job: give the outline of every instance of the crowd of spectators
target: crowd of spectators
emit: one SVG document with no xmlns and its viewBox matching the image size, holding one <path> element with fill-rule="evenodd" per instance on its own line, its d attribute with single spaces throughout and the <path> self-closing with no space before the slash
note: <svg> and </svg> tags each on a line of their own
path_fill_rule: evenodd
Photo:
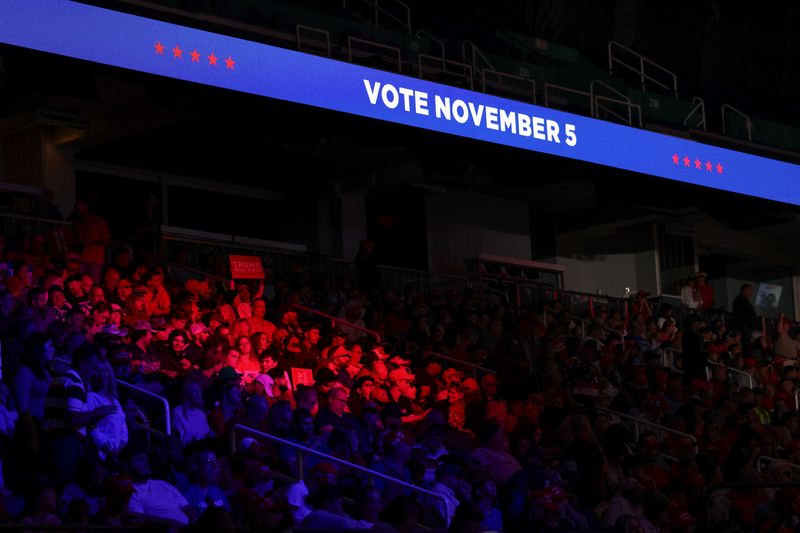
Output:
<svg viewBox="0 0 800 533">
<path fill-rule="evenodd" d="M 300 267 L 257 283 L 220 284 L 213 280 L 168 275 L 156 265 L 104 265 L 71 252 L 59 256 L 32 245 L 20 250 L 7 245 L 0 252 L 0 335 L 3 379 L 0 388 L 0 521 L 35 526 L 71 524 L 230 531 L 357 530 L 412 532 L 421 526 L 441 531 L 692 531 L 708 519 L 715 530 L 790 531 L 797 527 L 800 490 L 779 485 L 796 479 L 800 461 L 800 421 L 795 403 L 798 328 L 782 319 L 774 332 L 761 331 L 748 303 L 753 288 L 744 287 L 733 319 L 694 312 L 678 325 L 668 304 L 657 308 L 642 291 L 631 303 L 627 318 L 618 310 L 598 306 L 582 326 L 565 301 L 543 301 L 537 308 L 521 310 L 490 296 L 481 301 L 471 289 L 421 292 L 415 286 L 385 287 L 324 275 L 311 277 Z M 171 434 L 159 403 L 140 390 L 168 399 Z M 722 481 L 749 483 L 747 487 L 704 492 Z M 318 452 L 297 459 L 297 445 Z M 334 322 L 306 309 L 346 319 Z M 769 482 L 778 487 L 752 488 L 753 482 Z M 370 477 L 362 467 L 383 475 Z"/>
</svg>

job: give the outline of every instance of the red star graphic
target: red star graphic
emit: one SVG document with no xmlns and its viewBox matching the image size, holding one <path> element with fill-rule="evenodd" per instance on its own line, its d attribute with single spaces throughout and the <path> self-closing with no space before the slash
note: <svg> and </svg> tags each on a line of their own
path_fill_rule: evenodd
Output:
<svg viewBox="0 0 800 533">
<path fill-rule="evenodd" d="M 156 54 L 163 55 L 164 50 L 164 46 L 163 46 L 160 42 L 160 41 L 155 44 Z"/>
<path fill-rule="evenodd" d="M 684 165 L 685 167 L 689 167 L 691 162 L 691 160 L 687 157 L 689 156 L 685 156 L 683 159 Z"/>
<path fill-rule="evenodd" d="M 699 159 L 699 158 L 694 161 L 696 170 L 697 169 L 701 169 L 702 167 L 702 163 Z"/>
<path fill-rule="evenodd" d="M 183 50 L 178 47 L 180 46 L 176 45 L 172 50 L 175 58 L 177 58 L 181 59 L 182 57 Z"/>
<path fill-rule="evenodd" d="M 720 164 L 722 163 L 718 163 L 716 166 L 717 172 L 719 174 L 723 174 L 723 170 L 725 168 Z"/>
<path fill-rule="evenodd" d="M 208 55 L 209 63 L 210 65 L 215 66 L 217 65 L 217 62 L 218 58 L 214 55 L 213 51 L 212 53 L 209 57 Z"/>
<path fill-rule="evenodd" d="M 707 161 L 705 166 L 707 171 L 710 172 L 712 171 L 713 165 L 710 161 Z"/>
<path fill-rule="evenodd" d="M 679 162 L 679 157 L 675 152 L 672 157 L 673 164 L 677 165 Z"/>
<path fill-rule="evenodd" d="M 192 62 L 199 62 L 199 59 L 200 55 L 195 49 L 190 53 Z"/>
<path fill-rule="evenodd" d="M 226 60 L 225 58 L 226 68 L 229 69 L 233 70 L 234 68 L 235 61 L 229 56 Z"/>
</svg>

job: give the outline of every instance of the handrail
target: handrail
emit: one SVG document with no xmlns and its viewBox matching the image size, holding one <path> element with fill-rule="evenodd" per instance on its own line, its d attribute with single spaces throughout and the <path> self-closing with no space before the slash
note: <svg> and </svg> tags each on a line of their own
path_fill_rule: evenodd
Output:
<svg viewBox="0 0 800 533">
<path fill-rule="evenodd" d="M 776 461 L 780 461 L 789 466 L 795 469 L 800 470 L 800 465 L 790 462 L 784 459 L 777 458 L 769 456 L 759 456 L 756 460 L 756 469 L 758 472 L 762 472 L 762 463 L 765 459 L 767 463 L 771 463 Z"/>
<path fill-rule="evenodd" d="M 203 275 L 205 277 L 217 280 L 227 284 L 232 280 L 223 277 L 212 274 L 207 273 L 199 269 L 185 265 L 177 263 L 172 262 L 167 265 L 168 272 L 170 268 L 176 268 L 183 269 L 190 272 L 197 274 Z"/>
<path fill-rule="evenodd" d="M 439 500 L 444 502 L 444 498 L 440 495 L 434 492 L 374 470 L 368 468 L 322 452 L 307 447 L 297 443 L 272 435 L 241 424 L 235 424 L 230 431 L 230 441 L 232 454 L 236 452 L 237 436 L 237 432 L 244 432 L 261 437 L 276 443 L 295 449 L 300 457 L 302 453 L 310 454 L 323 459 L 327 462 L 334 463 L 362 473 L 372 477 L 376 477 Z M 298 476 L 302 479 L 303 474 L 302 469 L 298 472 Z"/>
<path fill-rule="evenodd" d="M 638 417 L 610 409 L 599 407 L 595 410 L 616 416 L 623 419 L 628 419 L 634 423 L 634 437 L 638 442 L 639 436 L 639 424 L 655 428 L 661 431 L 671 433 L 689 439 L 693 444 L 695 452 L 696 454 L 698 450 L 698 442 L 695 436 L 668 427 L 663 425 L 645 420 Z"/>
<path fill-rule="evenodd" d="M 650 81 L 655 84 L 665 89 L 670 89 L 670 87 L 662 82 L 645 73 L 645 63 L 653 66 L 665 73 L 672 79 L 672 90 L 675 97 L 678 98 L 677 81 L 677 77 L 674 73 L 633 50 L 616 41 L 610 41 L 608 45 L 608 55 L 609 71 L 613 76 L 613 66 L 615 62 L 627 68 L 631 71 L 640 75 L 642 91 L 646 91 L 646 81 Z M 613 51 L 614 47 L 618 48 L 627 52 L 638 58 L 639 62 L 639 69 L 619 59 L 614 57 Z"/>
<path fill-rule="evenodd" d="M 404 21 L 399 17 L 389 11 L 385 8 L 380 6 L 378 0 L 361 0 L 373 7 L 374 21 L 376 26 L 380 26 L 379 19 L 379 13 L 386 15 L 401 25 L 405 27 L 407 32 L 411 34 L 411 18 L 410 7 L 400 0 L 393 0 L 398 4 L 402 5 L 406 13 L 406 20 Z M 347 0 L 342 0 L 342 5 L 343 9 L 346 9 Z"/>
<path fill-rule="evenodd" d="M 0 218 L 8 218 L 24 220 L 35 222 L 39 222 L 43 223 L 64 226 L 71 226 L 74 224 L 71 222 L 54 219 L 45 218 L 13 213 L 5 212 L 0 212 Z"/>
<path fill-rule="evenodd" d="M 330 35 L 328 31 L 323 29 L 318 28 L 301 24 L 297 24 L 296 27 L 297 51 L 303 52 L 301 40 L 301 29 L 305 30 L 309 30 L 320 34 L 324 34 L 326 47 L 326 53 L 327 57 L 331 57 L 331 52 Z"/>
<path fill-rule="evenodd" d="M 728 104 L 722 104 L 721 110 L 722 116 L 722 131 L 723 135 L 727 135 L 727 130 L 725 114 L 726 109 L 732 111 L 745 119 L 745 126 L 746 128 L 748 141 L 752 142 L 752 122 L 750 116 L 741 111 L 734 107 Z"/>
<path fill-rule="evenodd" d="M 629 101 L 621 100 L 605 96 L 595 95 L 594 100 L 595 110 L 598 114 L 597 118 L 599 118 L 599 109 L 600 108 L 599 101 L 604 101 L 614 103 L 620 103 L 625 105 L 628 110 L 628 116 L 627 123 L 629 126 L 633 126 L 633 109 L 637 109 L 637 114 L 639 126 L 641 128 L 643 123 L 642 118 L 641 106 L 637 104 L 634 104 Z M 625 117 L 613 111 L 606 106 L 602 106 L 605 112 L 616 116 L 621 121 L 625 122 Z"/>
<path fill-rule="evenodd" d="M 510 298 L 508 294 L 498 289 L 491 287 L 484 286 L 482 289 L 484 291 L 492 292 L 504 297 L 507 305 L 510 301 Z"/>
<path fill-rule="evenodd" d="M 465 40 L 462 44 L 462 58 L 466 64 L 468 56 L 467 48 L 468 44 L 471 48 L 472 65 L 476 70 L 478 67 L 476 59 L 479 58 L 492 70 L 496 70 L 490 60 L 484 55 L 473 41 L 469 40 Z"/>
<path fill-rule="evenodd" d="M 596 97 L 600 96 L 600 91 L 595 92 L 595 85 L 599 85 L 599 89 L 604 88 L 618 96 L 630 107 L 631 102 L 630 98 L 624 93 L 616 89 L 609 84 L 599 79 L 593 79 L 590 83 L 590 92 L 592 99 L 592 116 L 598 119 Z M 632 124 L 632 119 L 629 107 L 629 118 L 628 123 Z"/>
<path fill-rule="evenodd" d="M 698 119 L 697 127 L 702 127 L 703 131 L 707 131 L 706 121 L 705 104 L 704 99 L 700 97 L 694 96 L 692 101 L 695 105 L 692 109 L 687 115 L 683 122 L 684 126 L 688 126 L 688 122 L 691 116 L 697 112 L 700 118 Z"/>
<path fill-rule="evenodd" d="M 498 373 L 497 371 L 477 364 L 462 360 L 443 354 L 431 351 L 424 352 L 424 356 L 430 355 L 435 356 L 441 359 L 472 368 L 477 370 L 496 375 Z"/>
<path fill-rule="evenodd" d="M 356 42 L 373 46 L 380 49 L 389 50 L 397 54 L 397 72 L 402 73 L 402 59 L 401 50 L 398 48 L 373 41 L 352 36 L 348 36 L 347 40 L 348 48 L 348 62 L 353 63 L 353 49 L 352 44 Z"/>
<path fill-rule="evenodd" d="M 446 278 L 459 281 L 469 282 L 468 276 L 462 276 L 455 274 L 445 274 L 410 268 L 379 264 L 377 265 L 378 269 L 389 270 L 393 271 L 424 275 L 432 277 Z"/>
<path fill-rule="evenodd" d="M 171 415 L 169 403 L 166 398 L 150 391 L 117 378 L 116 381 L 117 385 L 127 389 L 157 400 L 163 404 L 165 412 L 165 431 L 166 435 L 171 435 Z"/>
<path fill-rule="evenodd" d="M 728 372 L 735 374 L 743 375 L 747 377 L 750 389 L 754 388 L 755 384 L 752 375 L 742 370 L 730 367 L 722 363 L 717 362 L 709 360 L 707 362 L 709 365 L 721 367 L 725 368 Z M 709 380 L 710 382 L 710 375 Z"/>
<path fill-rule="evenodd" d="M 375 337 L 379 343 L 382 339 L 381 334 L 376 331 L 365 328 L 343 319 L 305 306 L 300 304 L 290 304 L 296 308 L 322 317 L 344 325 L 350 328 L 375 336 Z"/>
<path fill-rule="evenodd" d="M 441 64 L 441 71 L 450 74 L 464 77 L 468 82 L 470 90 L 473 88 L 473 68 L 465 62 L 461 61 L 453 60 L 422 53 L 418 53 L 418 66 L 420 79 L 424 79 L 423 60 L 425 58 L 433 60 L 433 62 Z M 447 65 L 457 65 L 463 68 L 463 73 L 455 72 L 451 70 L 447 70 Z"/>
<path fill-rule="evenodd" d="M 497 70 L 485 68 L 481 70 L 481 89 L 485 94 L 487 85 L 486 74 L 489 73 L 496 75 L 501 84 L 503 78 L 509 78 L 532 84 L 531 85 L 532 104 L 536 104 L 536 84 L 535 80 L 526 77 L 498 71 Z"/>
<path fill-rule="evenodd" d="M 444 42 L 423 28 L 419 28 L 416 32 L 416 36 L 419 37 L 422 35 L 426 36 L 430 40 L 437 44 L 440 48 L 441 52 L 441 57 L 443 60 L 446 59 L 446 47 Z"/>
</svg>

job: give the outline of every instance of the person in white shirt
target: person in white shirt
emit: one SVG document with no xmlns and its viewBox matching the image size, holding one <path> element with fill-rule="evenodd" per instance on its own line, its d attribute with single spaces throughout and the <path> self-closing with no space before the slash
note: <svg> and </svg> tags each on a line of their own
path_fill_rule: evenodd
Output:
<svg viewBox="0 0 800 533">
<path fill-rule="evenodd" d="M 172 426 L 178 433 L 185 444 L 198 440 L 213 436 L 208 423 L 206 414 L 203 409 L 204 405 L 201 386 L 197 382 L 187 381 L 184 385 L 182 392 L 182 403 L 173 410 L 172 415 Z"/>
<path fill-rule="evenodd" d="M 699 309 L 702 305 L 702 298 L 699 291 L 696 288 L 696 283 L 693 277 L 687 280 L 686 284 L 681 291 L 681 299 L 683 304 L 691 309 Z"/>
<path fill-rule="evenodd" d="M 456 465 L 449 463 L 441 463 L 436 471 L 436 481 L 430 491 L 437 493 L 441 497 L 433 499 L 433 504 L 445 520 L 446 528 L 449 528 L 450 524 L 454 517 L 457 509 L 460 504 L 459 494 L 465 499 L 469 499 L 471 491 L 470 486 L 460 479 L 460 470 Z"/>
<path fill-rule="evenodd" d="M 133 450 L 128 453 L 127 464 L 130 474 L 133 478 L 134 493 L 131 497 L 128 508 L 129 512 L 141 517 L 144 522 L 182 527 L 188 525 L 195 514 L 188 502 L 174 486 L 165 481 L 150 478 L 151 472 L 149 460 L 146 450 Z"/>
<path fill-rule="evenodd" d="M 90 383 L 90 390 L 87 394 L 85 409 L 91 411 L 101 406 L 109 406 L 113 408 L 113 412 L 100 420 L 89 429 L 88 433 L 103 459 L 108 455 L 117 455 L 128 442 L 128 432 L 125 413 L 118 399 L 116 384 L 113 374 L 113 370 L 110 364 L 104 360 L 98 367 Z"/>
</svg>

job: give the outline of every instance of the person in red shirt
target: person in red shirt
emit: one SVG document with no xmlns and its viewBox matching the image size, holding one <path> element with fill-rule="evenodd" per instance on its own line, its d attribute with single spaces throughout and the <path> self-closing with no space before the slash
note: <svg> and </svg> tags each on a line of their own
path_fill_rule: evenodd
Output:
<svg viewBox="0 0 800 533">
<path fill-rule="evenodd" d="M 694 275 L 696 289 L 700 292 L 702 300 L 700 309 L 705 311 L 713 309 L 714 305 L 714 287 L 706 283 L 707 279 L 707 272 L 699 272 Z"/>
<path fill-rule="evenodd" d="M 632 307 L 632 314 L 640 314 L 644 320 L 651 318 L 653 314 L 652 309 L 647 299 L 650 295 L 650 293 L 643 290 L 639 290 L 636 295 Z"/>
</svg>

